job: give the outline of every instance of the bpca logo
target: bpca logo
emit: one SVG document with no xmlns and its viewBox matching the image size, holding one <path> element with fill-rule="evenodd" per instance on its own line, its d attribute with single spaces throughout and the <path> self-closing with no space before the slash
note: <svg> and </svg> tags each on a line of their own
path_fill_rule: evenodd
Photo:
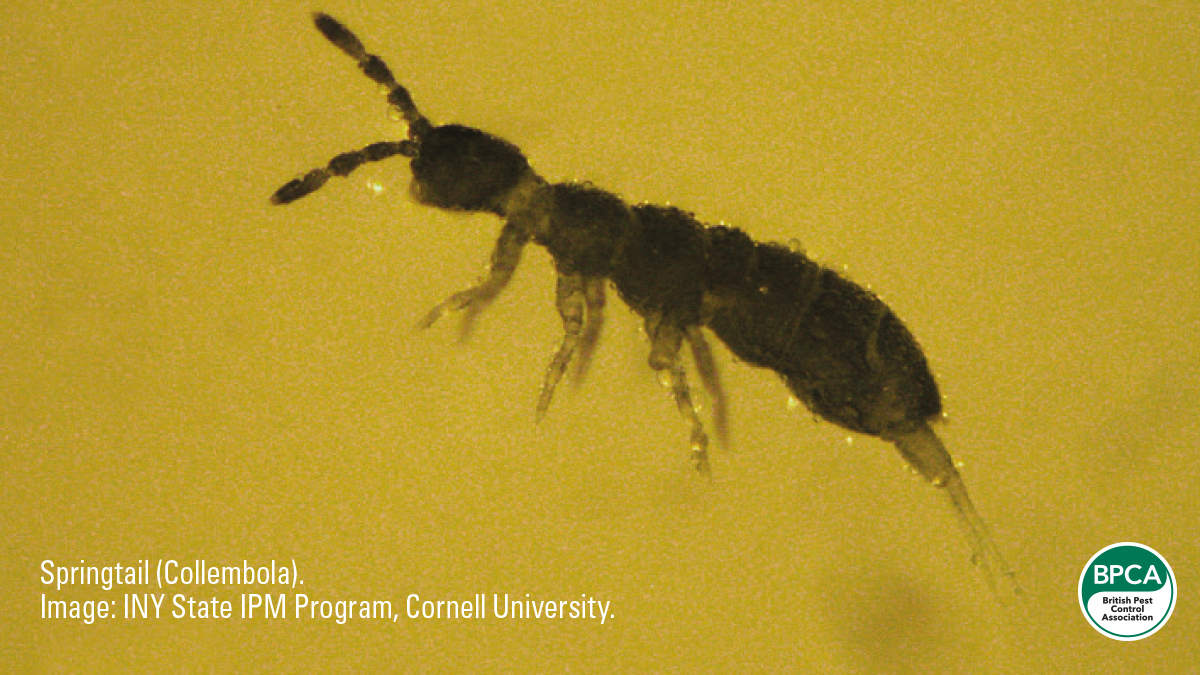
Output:
<svg viewBox="0 0 1200 675">
<path fill-rule="evenodd" d="M 1079 600 L 1082 611 L 1096 630 L 1110 638 L 1123 641 L 1134 641 L 1147 637 L 1161 628 L 1169 618 L 1175 605 L 1176 587 L 1174 575 L 1166 559 L 1149 547 L 1135 543 L 1125 542 L 1111 545 L 1096 553 L 1084 568 L 1079 581 Z"/>
</svg>

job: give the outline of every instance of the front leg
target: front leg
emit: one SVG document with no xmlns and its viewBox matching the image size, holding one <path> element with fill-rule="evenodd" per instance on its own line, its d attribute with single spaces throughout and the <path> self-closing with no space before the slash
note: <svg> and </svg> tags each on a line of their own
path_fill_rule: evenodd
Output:
<svg viewBox="0 0 1200 675">
<path fill-rule="evenodd" d="M 504 226 L 491 255 L 487 273 L 476 285 L 452 295 L 434 308 L 419 322 L 418 327 L 422 329 L 430 328 L 446 311 L 464 311 L 460 331 L 460 339 L 464 340 L 469 336 L 478 315 L 494 300 L 510 281 L 519 263 L 523 248 L 529 242 L 529 237 L 523 229 L 509 220 Z"/>
<path fill-rule="evenodd" d="M 698 471 L 706 476 L 710 475 L 708 455 L 708 439 L 691 396 L 684 369 L 680 361 L 679 354 L 685 335 L 685 330 L 659 317 L 646 318 L 646 331 L 652 341 L 649 366 L 656 371 L 668 373 L 672 395 L 681 414 L 691 424 L 691 440 L 692 458 Z"/>
</svg>

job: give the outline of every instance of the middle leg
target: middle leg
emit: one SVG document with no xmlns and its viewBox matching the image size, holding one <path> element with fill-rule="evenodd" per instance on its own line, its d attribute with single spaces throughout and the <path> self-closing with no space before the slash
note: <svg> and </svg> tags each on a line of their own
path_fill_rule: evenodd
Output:
<svg viewBox="0 0 1200 675">
<path fill-rule="evenodd" d="M 563 322 L 565 334 L 560 345 L 547 369 L 541 391 L 537 407 L 536 418 L 540 421 L 546 413 L 552 400 L 554 390 L 561 379 L 577 348 L 584 330 L 585 290 L 588 280 L 580 275 L 560 274 L 557 279 L 556 298 L 557 309 Z"/>
<path fill-rule="evenodd" d="M 584 293 L 586 308 L 586 314 L 585 321 L 573 372 L 573 384 L 578 387 L 582 384 L 601 334 L 604 322 L 604 311 L 606 303 L 605 279 L 601 277 L 587 277 L 584 282 Z"/>
</svg>

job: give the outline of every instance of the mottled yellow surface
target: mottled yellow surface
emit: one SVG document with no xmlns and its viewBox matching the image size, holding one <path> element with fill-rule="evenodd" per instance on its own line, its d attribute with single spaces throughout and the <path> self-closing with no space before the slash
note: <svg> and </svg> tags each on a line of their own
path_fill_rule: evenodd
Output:
<svg viewBox="0 0 1200 675">
<path fill-rule="evenodd" d="M 908 474 L 894 449 L 791 409 L 779 378 L 718 356 L 730 397 L 734 448 L 714 453 L 711 483 L 689 466 L 686 426 L 648 368 L 638 320 L 613 297 L 606 336 L 584 388 L 564 388 L 541 425 L 532 420 L 541 374 L 560 336 L 549 257 L 532 249 L 509 290 L 462 345 L 452 319 L 418 334 L 411 327 L 432 305 L 477 277 L 500 225 L 494 218 L 445 215 L 411 203 L 403 159 L 368 167 L 287 208 L 267 203 L 277 186 L 339 152 L 404 134 L 366 79 L 311 27 L 308 3 L 17 2 L 0 8 L 0 485 L 0 661 L 20 672 L 1188 672 L 1198 658 L 1200 426 L 1200 8 L 1194 2 L 644 3 L 363 2 L 322 4 L 387 60 L 431 120 L 476 125 L 517 143 L 546 178 L 592 180 L 632 201 L 670 202 L 765 240 L 790 241 L 881 294 L 919 337 L 942 387 L 951 421 L 939 429 L 1027 593 L 1017 608 L 998 607 L 969 563 L 967 545 L 938 494 Z M 1087 626 L 1075 593 L 1082 566 L 1102 546 L 1139 541 L 1165 554 L 1180 582 L 1179 606 L 1165 628 L 1142 642 L 1115 643 Z M 44 560 L 63 565 L 205 560 L 208 565 L 295 563 L 304 586 L 45 587 Z M 320 600 L 391 600 L 399 621 L 170 619 L 172 595 L 231 601 L 253 592 L 301 593 Z M 459 600 L 493 595 L 610 602 L 604 625 L 593 619 L 407 619 L 404 599 Z M 166 593 L 162 619 L 42 620 L 41 598 L 110 602 L 121 615 L 125 593 Z"/>
</svg>

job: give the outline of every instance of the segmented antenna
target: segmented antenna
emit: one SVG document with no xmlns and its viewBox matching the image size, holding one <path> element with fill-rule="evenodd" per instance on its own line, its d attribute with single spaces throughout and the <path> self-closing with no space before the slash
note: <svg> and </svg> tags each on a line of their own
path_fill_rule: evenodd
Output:
<svg viewBox="0 0 1200 675">
<path fill-rule="evenodd" d="M 419 112 L 408 90 L 397 82 L 389 68 L 378 56 L 368 53 L 360 40 L 347 28 L 337 20 L 326 14 L 318 12 L 313 17 L 317 29 L 332 43 L 348 55 L 356 60 L 360 68 L 369 79 L 389 89 L 387 98 L 390 104 L 398 110 L 408 125 L 410 138 L 419 139 L 432 127 L 427 119 Z"/>
<path fill-rule="evenodd" d="M 416 144 L 410 140 L 394 142 L 380 142 L 372 144 L 362 149 L 337 155 L 324 167 L 312 170 L 301 177 L 288 182 L 272 195 L 271 200 L 274 204 L 288 204 L 315 191 L 321 187 L 333 176 L 344 177 L 365 163 L 380 161 L 396 155 L 411 157 L 416 155 Z"/>
<path fill-rule="evenodd" d="M 315 26 L 329 41 L 357 61 L 360 68 L 371 80 L 387 88 L 389 102 L 401 115 L 408 125 L 408 140 L 393 142 L 378 142 L 359 150 L 338 154 L 324 167 L 312 170 L 278 189 L 270 198 L 273 204 L 289 204 L 319 189 L 333 176 L 344 177 L 365 163 L 380 161 L 396 155 L 414 157 L 418 154 L 420 140 L 433 126 L 417 109 L 407 89 L 397 83 L 390 69 L 378 56 L 368 53 L 360 40 L 342 24 L 328 15 L 318 12 L 313 15 Z"/>
</svg>

